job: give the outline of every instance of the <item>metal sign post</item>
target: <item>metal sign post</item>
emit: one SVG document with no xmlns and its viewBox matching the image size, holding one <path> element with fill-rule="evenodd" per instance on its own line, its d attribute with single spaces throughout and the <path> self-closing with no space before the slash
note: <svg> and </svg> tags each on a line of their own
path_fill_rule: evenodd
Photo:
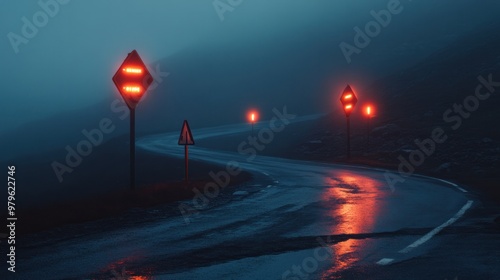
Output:
<svg viewBox="0 0 500 280">
<path fill-rule="evenodd" d="M 188 155 L 188 146 L 191 145 L 195 145 L 194 140 L 188 123 L 185 119 L 182 127 L 178 143 L 178 145 L 184 145 L 185 151 L 185 183 L 188 184 L 189 180 L 189 167 L 188 162 L 189 164 Z"/>
<path fill-rule="evenodd" d="M 149 71 L 137 52 L 134 49 L 127 57 L 114 75 L 112 80 L 129 108 L 130 112 L 130 186 L 132 190 L 135 190 L 135 108 L 153 81 L 153 78 Z"/>
</svg>

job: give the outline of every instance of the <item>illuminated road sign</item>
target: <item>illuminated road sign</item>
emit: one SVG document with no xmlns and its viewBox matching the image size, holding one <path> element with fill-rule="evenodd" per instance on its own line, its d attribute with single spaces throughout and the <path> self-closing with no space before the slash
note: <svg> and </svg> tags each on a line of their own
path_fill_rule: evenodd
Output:
<svg viewBox="0 0 500 280">
<path fill-rule="evenodd" d="M 349 117 L 353 110 L 357 102 L 357 98 L 354 92 L 349 85 L 347 85 L 342 94 L 340 100 L 342 104 L 346 117 Z"/>
<path fill-rule="evenodd" d="M 349 118 L 357 102 L 357 98 L 354 92 L 348 84 L 341 95 L 340 100 L 347 119 L 347 158 L 350 159 L 350 118 Z"/>
<path fill-rule="evenodd" d="M 135 108 L 153 81 L 153 78 L 137 52 L 134 49 L 126 58 L 115 74 L 112 79 L 114 83 L 130 110 L 130 186 L 133 191 L 135 188 Z"/>
<path fill-rule="evenodd" d="M 129 108 L 134 109 L 137 105 L 153 81 L 153 78 L 137 52 L 135 50 L 128 54 L 128 55 L 113 77 L 113 81 Z"/>
</svg>

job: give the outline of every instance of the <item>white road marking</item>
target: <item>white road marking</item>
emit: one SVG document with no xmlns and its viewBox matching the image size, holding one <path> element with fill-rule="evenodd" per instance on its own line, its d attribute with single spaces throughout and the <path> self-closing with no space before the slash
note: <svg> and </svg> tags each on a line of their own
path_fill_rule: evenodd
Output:
<svg viewBox="0 0 500 280">
<path fill-rule="evenodd" d="M 441 179 L 436 179 L 438 180 L 445 183 L 449 184 L 455 187 L 458 187 L 458 185 L 454 183 Z"/>
<path fill-rule="evenodd" d="M 459 190 L 465 193 L 469 192 L 468 191 L 460 187 L 456 184 L 442 179 L 432 177 L 423 175 L 419 175 L 422 177 L 428 178 L 430 179 L 437 180 L 442 182 L 453 186 Z"/>
<path fill-rule="evenodd" d="M 407 253 L 419 246 L 423 244 L 429 240 L 443 229 L 448 226 L 452 224 L 456 221 L 472 206 L 473 202 L 472 200 L 469 200 L 454 216 L 444 223 L 434 229 L 413 243 L 398 252 L 401 253 Z M 386 265 L 394 261 L 394 259 L 388 258 L 382 258 L 375 264 L 382 265 Z"/>
<path fill-rule="evenodd" d="M 379 260 L 376 264 L 382 265 L 386 265 L 394 261 L 394 259 L 388 258 L 383 258 Z"/>
<path fill-rule="evenodd" d="M 265 174 L 263 175 L 270 176 L 268 173 L 264 172 L 261 173 Z"/>
<path fill-rule="evenodd" d="M 465 193 L 469 192 L 468 191 L 460 187 L 456 184 L 445 180 L 439 179 L 438 179 L 439 181 L 449 184 L 453 186 L 459 190 Z"/>
<path fill-rule="evenodd" d="M 452 224 L 456 221 L 472 206 L 473 202 L 472 200 L 469 200 L 454 216 L 444 223 L 439 226 L 435 228 L 431 231 L 405 248 L 399 251 L 399 253 L 407 253 L 413 249 L 421 245 L 429 240 L 443 229 L 448 226 Z"/>
<path fill-rule="evenodd" d="M 465 193 L 469 192 L 468 191 L 458 186 L 455 186 L 456 188 Z"/>
</svg>

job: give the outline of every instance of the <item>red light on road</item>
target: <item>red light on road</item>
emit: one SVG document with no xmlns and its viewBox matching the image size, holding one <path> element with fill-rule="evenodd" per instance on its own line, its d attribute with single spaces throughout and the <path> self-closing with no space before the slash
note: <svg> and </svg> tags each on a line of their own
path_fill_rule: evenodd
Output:
<svg viewBox="0 0 500 280">
<path fill-rule="evenodd" d="M 125 73 L 132 74 L 142 74 L 142 68 L 138 68 L 126 67 L 128 68 L 123 68 L 123 70 Z"/>
<path fill-rule="evenodd" d="M 373 105 L 366 105 L 364 108 L 364 112 L 365 116 L 369 117 L 369 118 L 373 117 L 374 113 L 374 109 Z"/>
<path fill-rule="evenodd" d="M 346 100 L 351 99 L 352 98 L 352 94 L 347 94 L 349 95 L 345 95 L 344 98 Z"/>
<path fill-rule="evenodd" d="M 258 114 L 257 112 L 252 110 L 253 111 L 249 111 L 247 116 L 249 121 L 250 121 L 252 128 L 252 135 L 254 135 L 254 125 L 257 120 L 258 120 Z"/>
<path fill-rule="evenodd" d="M 345 109 L 348 110 L 352 109 L 352 105 L 350 104 L 348 105 L 347 106 L 346 104 Z"/>
<path fill-rule="evenodd" d="M 258 113 L 254 111 L 250 111 L 248 114 L 248 120 L 253 123 L 257 121 L 258 117 Z"/>
</svg>

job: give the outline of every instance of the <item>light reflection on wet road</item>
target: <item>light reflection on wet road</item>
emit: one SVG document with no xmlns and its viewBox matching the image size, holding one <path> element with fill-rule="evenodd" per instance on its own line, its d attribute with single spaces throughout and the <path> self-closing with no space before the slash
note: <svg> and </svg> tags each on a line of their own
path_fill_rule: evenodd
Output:
<svg viewBox="0 0 500 280">
<path fill-rule="evenodd" d="M 146 226 L 130 227 L 91 235 L 85 238 L 74 238 L 61 243 L 27 249 L 23 252 L 31 258 L 22 259 L 27 277 L 40 276 L 35 268 L 42 267 L 47 279 L 90 277 L 105 278 L 111 275 L 117 279 L 122 274 L 140 279 L 193 279 L 278 279 L 295 265 L 301 266 L 314 255 L 314 249 L 321 246 L 316 240 L 318 236 L 339 236 L 343 238 L 329 245 L 333 250 L 332 257 L 324 261 L 318 261 L 316 270 L 305 270 L 311 279 L 329 277 L 358 263 L 373 263 L 407 245 L 419 237 L 412 235 L 394 236 L 390 238 L 371 238 L 370 234 L 395 231 L 404 228 L 426 229 L 435 227 L 452 216 L 466 200 L 463 194 L 436 181 L 416 177 L 410 178 L 393 193 L 387 186 L 382 172 L 368 169 L 260 156 L 251 161 L 236 153 L 209 150 L 195 146 L 190 151 L 190 158 L 224 165 L 230 160 L 239 162 L 241 167 L 257 175 L 257 182 L 241 187 L 249 193 L 194 215 L 191 224 L 186 225 L 180 214 L 159 219 Z M 176 157 L 183 157 L 183 152 L 177 145 L 178 133 L 171 133 L 145 137 L 136 142 L 139 148 Z M 247 129 L 245 124 L 192 131 L 199 137 L 221 136 L 225 133 L 238 133 Z M 349 238 L 358 234 L 367 234 L 366 238 Z M 263 178 L 272 183 L 269 188 Z"/>
<path fill-rule="evenodd" d="M 384 202 L 385 192 L 379 190 L 384 186 L 378 181 L 354 172 L 341 170 L 332 173 L 326 180 L 326 185 L 330 187 L 326 189 L 323 199 L 327 201 L 334 201 L 338 202 L 339 207 L 332 210 L 329 214 L 330 218 L 337 221 L 337 225 L 331 229 L 331 234 L 356 234 L 373 232 L 376 219 L 379 214 L 379 210 Z M 361 239 L 350 239 L 333 245 L 335 256 L 331 266 L 323 275 L 326 276 L 336 271 L 347 269 L 359 259 L 358 254 L 359 248 L 363 248 L 367 240 Z"/>
</svg>

